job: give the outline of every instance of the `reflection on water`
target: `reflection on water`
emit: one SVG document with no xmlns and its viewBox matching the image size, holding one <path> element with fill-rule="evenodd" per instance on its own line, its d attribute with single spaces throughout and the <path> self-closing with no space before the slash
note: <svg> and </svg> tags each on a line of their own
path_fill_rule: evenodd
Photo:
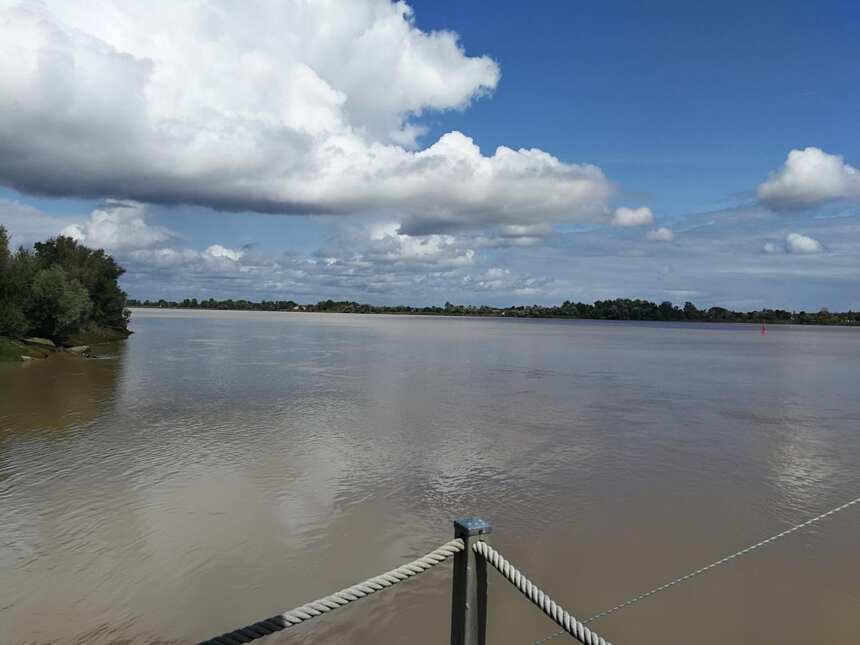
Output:
<svg viewBox="0 0 860 645">
<path fill-rule="evenodd" d="M 0 370 L 0 643 L 190 642 L 299 604 L 415 557 L 449 539 L 453 516 L 480 514 L 497 525 L 494 540 L 507 555 L 579 615 L 589 614 L 858 494 L 860 403 L 855 396 L 860 335 L 848 329 L 776 328 L 764 338 L 752 327 L 352 316 L 139 311 L 132 319 L 136 333 L 109 361 L 58 360 Z M 858 642 L 860 622 L 856 545 L 860 532 L 858 513 L 846 513 L 729 567 L 607 619 L 598 626 L 616 642 L 663 643 L 670 632 L 678 642 L 722 643 L 729 632 L 741 642 Z M 450 569 L 441 566 L 423 577 L 277 638 L 273 642 L 438 643 L 448 640 Z M 527 643 L 553 629 L 540 614 L 499 579 L 491 579 L 490 638 L 492 643 Z M 701 629 L 719 617 L 720 630 Z"/>
<path fill-rule="evenodd" d="M 96 358 L 87 360 L 74 356 L 59 354 L 48 359 L 15 364 L 0 364 L 0 383 L 4 404 L 0 410 L 0 442 L 4 441 L 7 434 L 28 432 L 33 430 L 46 431 L 61 431 L 66 428 L 84 425 L 103 414 L 115 402 L 121 357 L 126 349 L 122 344 L 103 345 Z"/>
</svg>

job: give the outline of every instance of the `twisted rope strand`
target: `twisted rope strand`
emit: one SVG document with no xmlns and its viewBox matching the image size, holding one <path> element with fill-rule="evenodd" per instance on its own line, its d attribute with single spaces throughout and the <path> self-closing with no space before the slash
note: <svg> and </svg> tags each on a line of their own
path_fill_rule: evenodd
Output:
<svg viewBox="0 0 860 645">
<path fill-rule="evenodd" d="M 596 614 L 582 622 L 586 624 L 611 614 L 647 598 L 700 575 L 714 568 L 727 563 L 735 559 L 759 548 L 770 544 L 786 536 L 827 518 L 852 506 L 860 503 L 860 496 L 832 509 L 791 527 L 783 531 L 733 553 L 709 564 L 638 595 L 628 600 Z M 537 641 L 532 645 L 540 645 L 564 633 L 564 631 L 558 631 Z"/>
<path fill-rule="evenodd" d="M 201 645 L 235 645 L 252 641 L 299 624 L 415 576 L 444 561 L 465 548 L 463 540 L 458 538 L 443 545 L 426 555 L 411 562 L 322 598 L 278 615 L 232 631 L 202 642 Z"/>
<path fill-rule="evenodd" d="M 473 546 L 474 550 L 483 557 L 534 604 L 569 634 L 585 645 L 612 645 L 587 627 L 554 601 L 486 542 L 478 541 Z"/>
</svg>

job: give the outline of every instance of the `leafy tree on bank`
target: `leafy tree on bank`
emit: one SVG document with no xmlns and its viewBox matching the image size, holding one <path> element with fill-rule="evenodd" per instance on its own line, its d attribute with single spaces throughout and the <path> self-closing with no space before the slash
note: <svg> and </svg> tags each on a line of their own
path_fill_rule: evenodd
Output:
<svg viewBox="0 0 860 645">
<path fill-rule="evenodd" d="M 25 309 L 29 306 L 30 298 L 32 277 L 35 273 L 35 264 L 32 255 L 21 249 L 13 255 L 9 248 L 9 237 L 5 228 L 0 225 L 0 335 L 6 335 L 15 337 L 22 336 L 29 332 L 31 326 L 25 314 Z"/>
<path fill-rule="evenodd" d="M 86 290 L 92 302 L 92 319 L 100 325 L 125 329 L 127 324 L 126 295 L 119 287 L 118 280 L 126 271 L 102 250 L 94 250 L 82 245 L 72 238 L 60 236 L 34 245 L 36 259 L 42 267 L 61 266 L 66 273 L 69 279 L 78 281 Z"/>
<path fill-rule="evenodd" d="M 11 254 L 9 248 L 9 236 L 5 227 L 0 226 L 0 276 L 4 276 L 11 262 Z"/>
<path fill-rule="evenodd" d="M 0 336 L 21 337 L 29 334 L 47 337 L 60 342 L 72 335 L 94 326 L 111 328 L 126 331 L 129 313 L 126 307 L 126 294 L 120 289 L 117 281 L 124 271 L 111 257 L 101 250 L 92 250 L 67 237 L 58 237 L 35 245 L 32 251 L 22 248 L 13 253 L 9 249 L 9 235 L 5 228 L 0 225 Z"/>
<path fill-rule="evenodd" d="M 32 298 L 30 309 L 27 313 L 34 326 L 32 332 L 39 336 L 58 339 L 62 339 L 81 329 L 92 312 L 93 304 L 86 289 L 75 279 L 68 278 L 65 271 L 56 263 L 47 268 L 39 270 L 34 276 L 32 284 Z"/>
</svg>

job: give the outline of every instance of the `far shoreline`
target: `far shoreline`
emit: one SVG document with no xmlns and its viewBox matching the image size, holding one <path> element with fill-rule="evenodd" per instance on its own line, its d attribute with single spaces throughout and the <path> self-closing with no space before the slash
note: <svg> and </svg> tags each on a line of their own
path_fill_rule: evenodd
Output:
<svg viewBox="0 0 860 645">
<path fill-rule="evenodd" d="M 229 308 L 178 307 L 164 307 L 135 305 L 128 308 L 133 312 L 147 312 L 152 311 L 165 312 L 238 313 L 267 314 L 284 314 L 300 316 L 312 314 L 427 318 L 472 319 L 500 319 L 516 321 L 564 321 L 594 323 L 629 323 L 682 325 L 693 327 L 709 324 L 720 325 L 743 325 L 757 327 L 762 325 L 762 321 L 748 320 L 675 320 L 612 318 L 585 318 L 557 315 L 532 315 L 522 316 L 498 314 L 417 312 L 377 311 L 372 312 L 303 310 L 297 311 Z M 828 327 L 855 328 L 860 327 L 860 322 L 840 323 L 801 322 L 789 321 L 765 321 L 765 326 Z"/>
<path fill-rule="evenodd" d="M 669 301 L 658 303 L 639 298 L 617 298 L 609 300 L 597 300 L 591 304 L 566 300 L 556 305 L 517 305 L 499 306 L 454 304 L 446 300 L 443 306 L 375 305 L 348 300 L 337 301 L 330 299 L 304 304 L 291 299 L 279 300 L 213 299 L 199 300 L 195 297 L 178 301 L 161 298 L 156 300 L 129 298 L 126 305 L 132 308 L 254 311 L 377 314 L 430 316 L 563 319 L 668 322 L 692 322 L 821 325 L 855 326 L 860 324 L 860 311 L 831 312 L 827 307 L 815 312 L 765 308 L 749 311 L 735 311 L 718 306 L 701 309 L 688 300 L 681 307 Z"/>
</svg>

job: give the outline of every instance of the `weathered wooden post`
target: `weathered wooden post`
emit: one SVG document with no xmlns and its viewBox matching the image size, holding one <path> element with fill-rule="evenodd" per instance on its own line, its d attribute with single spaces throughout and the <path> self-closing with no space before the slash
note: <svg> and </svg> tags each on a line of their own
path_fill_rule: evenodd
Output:
<svg viewBox="0 0 860 645">
<path fill-rule="evenodd" d="M 455 537 L 464 540 L 465 549 L 454 556 L 453 571 L 451 641 L 451 645 L 485 645 L 486 633 L 486 606 L 487 602 L 486 561 L 474 552 L 473 545 L 477 540 L 484 540 L 487 535 L 492 532 L 492 526 L 484 520 L 474 517 L 467 517 L 454 520 Z"/>
</svg>

